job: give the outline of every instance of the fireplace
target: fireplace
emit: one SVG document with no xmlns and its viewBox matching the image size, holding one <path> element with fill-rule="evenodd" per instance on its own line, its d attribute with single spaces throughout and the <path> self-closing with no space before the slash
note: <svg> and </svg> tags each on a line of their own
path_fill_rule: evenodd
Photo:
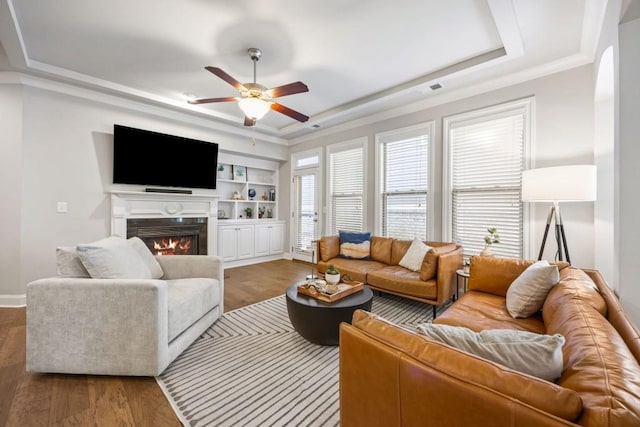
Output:
<svg viewBox="0 0 640 427">
<path fill-rule="evenodd" d="M 127 219 L 127 238 L 138 236 L 144 242 L 154 255 L 207 255 L 207 218 L 188 218 L 176 217 L 174 218 L 163 218 Z"/>
<path fill-rule="evenodd" d="M 144 241 L 153 253 L 172 254 L 196 254 L 217 255 L 217 228 L 218 195 L 196 194 L 150 193 L 144 192 L 122 191 L 112 191 L 111 196 L 111 235 L 126 237 L 138 236 Z"/>
</svg>

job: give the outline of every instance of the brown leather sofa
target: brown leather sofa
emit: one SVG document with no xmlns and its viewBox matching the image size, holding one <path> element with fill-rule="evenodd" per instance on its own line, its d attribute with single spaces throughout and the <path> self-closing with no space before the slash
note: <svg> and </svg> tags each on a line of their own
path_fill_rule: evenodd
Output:
<svg viewBox="0 0 640 427">
<path fill-rule="evenodd" d="M 318 264 L 318 271 L 323 274 L 331 263 L 343 274 L 347 274 L 351 279 L 365 283 L 372 289 L 401 296 L 433 305 L 433 314 L 435 318 L 436 307 L 450 300 L 456 291 L 456 270 L 462 267 L 462 248 L 454 243 L 438 242 L 424 242 L 433 248 L 425 257 L 420 271 L 415 272 L 398 265 L 413 241 L 372 236 L 370 240 L 370 260 L 343 258 L 339 257 L 340 249 L 339 236 L 324 236 L 317 242 Z"/>
<path fill-rule="evenodd" d="M 550 292 L 540 313 L 526 319 L 513 319 L 506 310 L 505 297 L 509 284 L 531 263 L 524 261 L 473 257 L 467 292 L 433 322 L 467 327 L 474 330 L 509 328 L 564 336 L 562 375 L 554 384 L 510 369 L 393 325 L 366 312 L 356 311 L 351 325 L 342 323 L 340 339 L 340 406 L 342 426 L 547 426 L 570 425 L 595 426 L 640 426 L 640 333 L 598 272 L 560 265 L 560 281 Z"/>
</svg>

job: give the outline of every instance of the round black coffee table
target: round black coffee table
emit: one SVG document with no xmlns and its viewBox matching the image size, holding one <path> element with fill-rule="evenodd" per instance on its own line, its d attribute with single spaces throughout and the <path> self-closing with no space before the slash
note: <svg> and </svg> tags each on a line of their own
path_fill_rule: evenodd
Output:
<svg viewBox="0 0 640 427">
<path fill-rule="evenodd" d="M 297 287 L 305 281 L 301 281 L 290 286 L 286 292 L 287 309 L 290 320 L 295 330 L 303 337 L 313 343 L 323 345 L 339 345 L 339 326 L 341 322 L 351 323 L 353 313 L 358 309 L 371 310 L 373 295 L 372 291 L 366 287 L 361 291 L 343 298 L 332 303 L 325 303 L 297 292 Z"/>
</svg>

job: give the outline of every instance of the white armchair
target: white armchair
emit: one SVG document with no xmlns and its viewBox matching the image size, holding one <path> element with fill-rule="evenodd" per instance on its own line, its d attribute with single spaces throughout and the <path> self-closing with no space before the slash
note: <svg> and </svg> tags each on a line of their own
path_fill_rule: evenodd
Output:
<svg viewBox="0 0 640 427">
<path fill-rule="evenodd" d="M 156 376 L 160 374 L 173 360 L 222 315 L 224 294 L 223 264 L 220 258 L 212 256 L 155 256 L 164 273 L 161 279 L 102 279 L 57 277 L 37 280 L 27 285 L 27 348 L 27 371 L 83 374 Z"/>
</svg>

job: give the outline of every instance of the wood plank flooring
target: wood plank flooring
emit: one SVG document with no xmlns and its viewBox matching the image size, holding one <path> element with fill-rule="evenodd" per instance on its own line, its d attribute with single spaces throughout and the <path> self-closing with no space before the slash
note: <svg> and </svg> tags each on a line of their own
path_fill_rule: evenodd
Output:
<svg viewBox="0 0 640 427">
<path fill-rule="evenodd" d="M 175 426 L 181 425 L 153 377 L 120 377 L 52 374 L 37 374 L 25 371 L 26 308 L 0 308 L 0 426 L 20 427 L 33 426 Z M 295 261 L 280 260 L 225 270 L 225 312 L 283 294 L 287 287 L 295 281 L 303 279 L 310 271 L 310 264 Z"/>
</svg>

